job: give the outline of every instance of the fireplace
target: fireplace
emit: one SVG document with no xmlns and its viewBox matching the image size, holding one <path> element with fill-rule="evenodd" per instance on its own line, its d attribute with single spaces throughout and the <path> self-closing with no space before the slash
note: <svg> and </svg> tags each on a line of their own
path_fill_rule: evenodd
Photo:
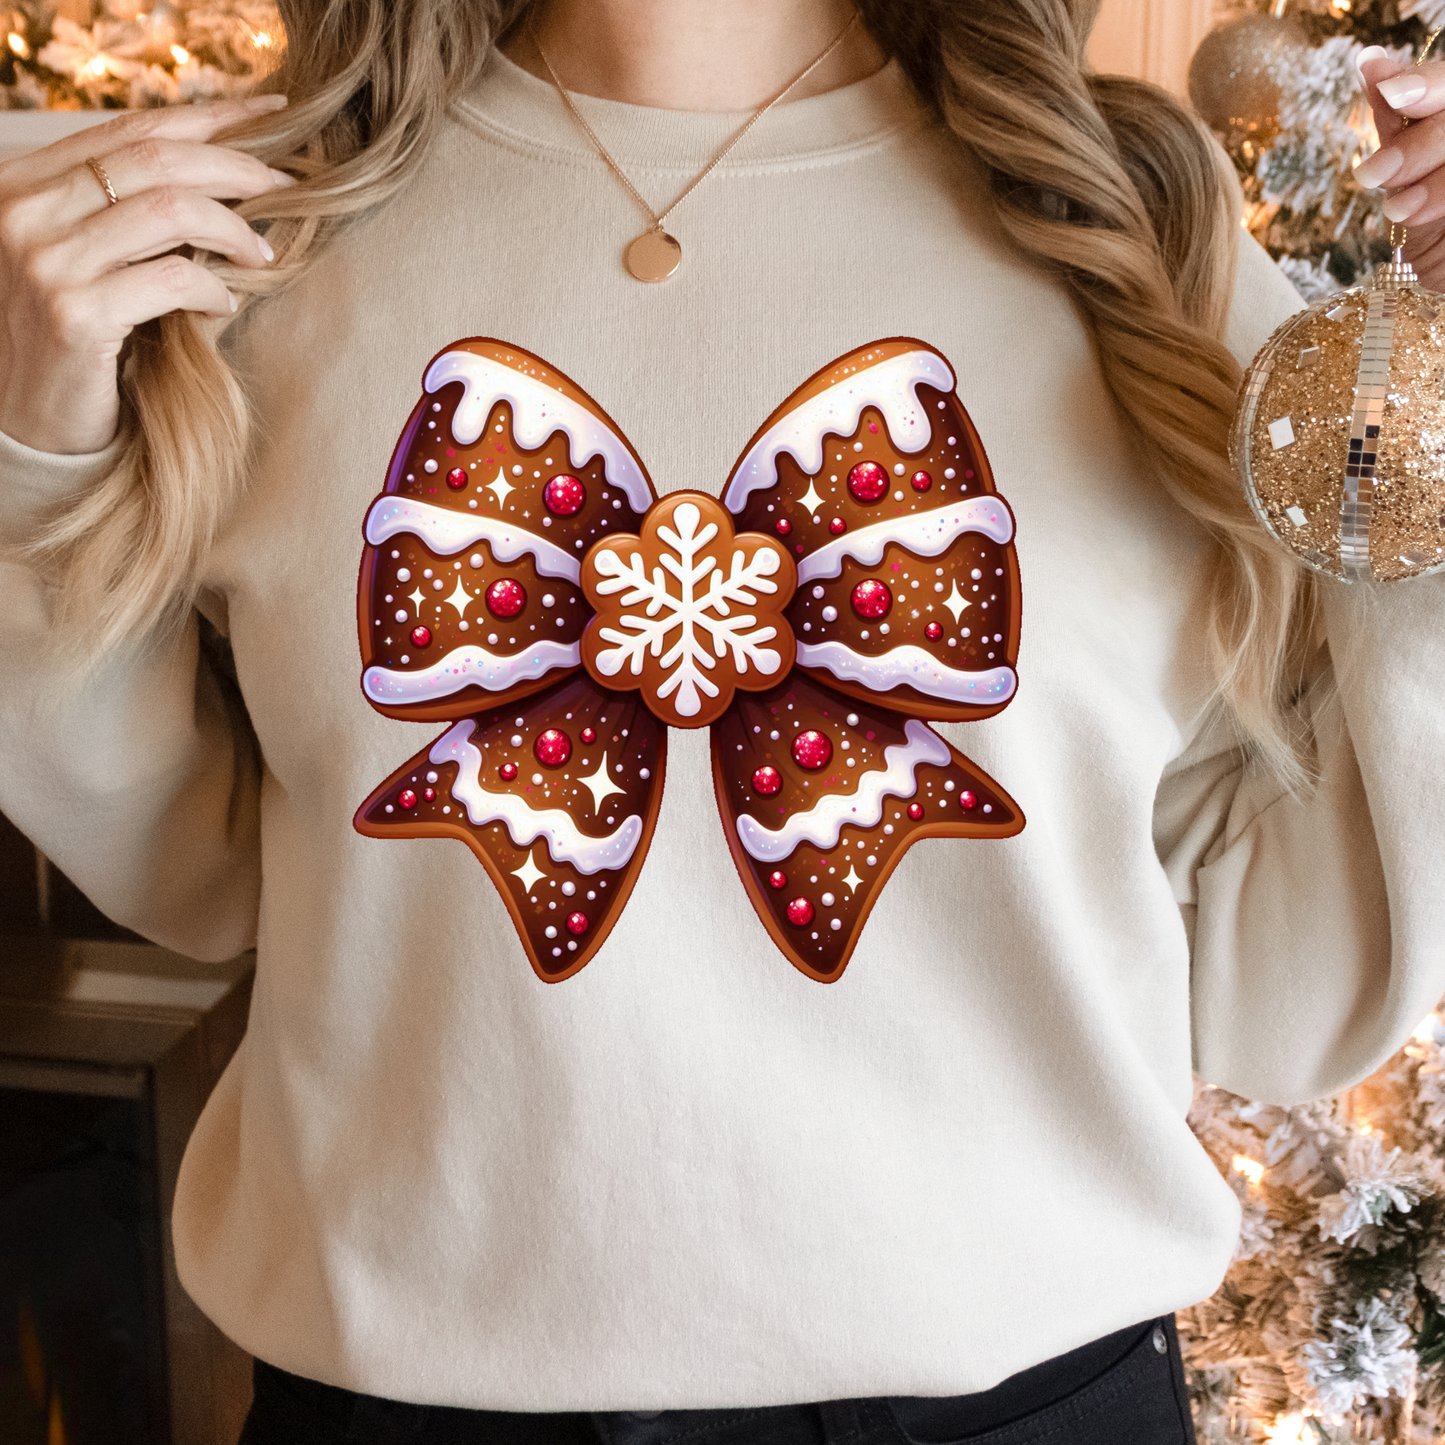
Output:
<svg viewBox="0 0 1445 1445">
<path fill-rule="evenodd" d="M 199 1313 L 176 1279 L 169 1234 L 170 1204 L 181 1153 L 201 1107 L 244 1031 L 251 973 L 249 956 L 221 966 L 199 964 L 143 942 L 106 919 L 6 821 L 0 817 L 0 1442 L 21 1445 L 234 1445 L 249 1398 L 249 1359 Z"/>
</svg>

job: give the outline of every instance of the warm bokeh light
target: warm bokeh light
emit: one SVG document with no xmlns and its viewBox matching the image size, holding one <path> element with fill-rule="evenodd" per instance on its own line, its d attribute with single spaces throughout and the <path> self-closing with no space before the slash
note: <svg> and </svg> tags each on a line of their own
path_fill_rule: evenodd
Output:
<svg viewBox="0 0 1445 1445">
<path fill-rule="evenodd" d="M 1316 1436 L 1314 1431 L 1306 1432 L 1306 1423 L 1307 1417 L 1301 1414 L 1292 1414 L 1281 1418 L 1270 1428 L 1266 1438 L 1270 1445 L 1316 1445 Z"/>
<path fill-rule="evenodd" d="M 1258 1185 L 1264 1176 L 1265 1168 L 1262 1164 L 1241 1154 L 1235 1154 L 1232 1161 L 1233 1168 L 1246 1176 L 1252 1185 Z"/>
<path fill-rule="evenodd" d="M 191 57 L 189 52 L 182 46 L 178 44 L 173 44 L 170 48 L 170 52 L 175 61 L 179 65 L 184 65 L 188 63 Z"/>
</svg>

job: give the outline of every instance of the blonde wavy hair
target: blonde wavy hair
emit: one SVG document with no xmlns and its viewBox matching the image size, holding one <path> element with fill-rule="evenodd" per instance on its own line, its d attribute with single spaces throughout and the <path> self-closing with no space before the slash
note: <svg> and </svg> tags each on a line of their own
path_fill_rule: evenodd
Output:
<svg viewBox="0 0 1445 1445">
<path fill-rule="evenodd" d="M 1226 454 L 1240 370 L 1221 340 L 1233 285 L 1241 198 L 1222 153 L 1199 123 L 1162 90 L 1133 80 L 1089 74 L 1084 53 L 1100 0 L 857 0 L 864 20 L 951 132 L 986 167 L 998 218 L 1014 246 L 1066 284 L 1093 333 L 1105 380 L 1137 437 L 1147 466 L 1178 504 L 1208 530 L 1214 550 L 1209 632 L 1224 704 L 1254 755 L 1291 784 L 1303 778 L 1303 747 L 1290 719 L 1312 627 L 1313 589 L 1307 573 L 1276 549 L 1250 515 Z M 300 183 L 239 207 L 248 220 L 266 222 L 277 263 L 263 272 L 216 267 L 247 302 L 293 283 L 347 220 L 387 200 L 412 174 L 454 99 L 476 81 L 492 46 L 533 0 L 279 0 L 289 40 L 283 65 L 267 86 L 290 96 L 290 108 L 235 131 L 229 141 L 294 174 Z M 218 349 L 218 325 L 190 314 L 174 314 L 136 329 L 122 358 L 122 445 L 118 462 L 97 488 L 54 522 L 38 549 L 57 568 L 59 603 L 95 656 L 185 617 L 202 560 L 244 483 L 249 423 L 246 397 Z"/>
</svg>

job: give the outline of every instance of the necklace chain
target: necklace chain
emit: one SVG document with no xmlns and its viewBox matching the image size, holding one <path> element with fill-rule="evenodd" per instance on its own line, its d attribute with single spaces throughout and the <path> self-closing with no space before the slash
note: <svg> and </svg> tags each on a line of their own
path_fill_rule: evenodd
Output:
<svg viewBox="0 0 1445 1445">
<path fill-rule="evenodd" d="M 565 89 L 534 31 L 529 11 L 528 33 L 559 95 L 574 119 L 586 134 L 609 169 L 650 219 L 652 231 L 661 231 L 664 221 L 721 163 L 763 117 L 837 50 L 859 19 L 859 12 L 855 9 L 852 16 L 824 50 L 760 107 L 724 144 L 705 166 L 663 211 L 656 213 L 608 151 Z"/>
</svg>

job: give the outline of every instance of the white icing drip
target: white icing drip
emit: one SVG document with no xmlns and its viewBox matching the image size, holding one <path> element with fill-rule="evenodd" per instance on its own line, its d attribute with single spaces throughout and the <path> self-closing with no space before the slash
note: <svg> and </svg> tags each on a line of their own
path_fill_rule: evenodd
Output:
<svg viewBox="0 0 1445 1445">
<path fill-rule="evenodd" d="M 568 863 L 586 875 L 623 868 L 634 854 L 642 835 L 643 823 L 639 814 L 630 815 L 611 833 L 601 838 L 583 834 L 567 813 L 559 809 L 532 810 L 518 794 L 490 792 L 480 784 L 481 752 L 470 740 L 475 728 L 475 720 L 467 719 L 456 724 L 433 745 L 428 758 L 434 764 L 457 762 L 459 771 L 451 792 L 465 807 L 472 826 L 502 821 L 514 845 L 527 848 L 541 835 L 554 862 Z"/>
<path fill-rule="evenodd" d="M 929 696 L 966 704 L 991 705 L 1004 703 L 1014 695 L 1017 674 L 1008 665 L 975 672 L 949 668 L 924 649 L 908 643 L 875 657 L 858 653 L 840 641 L 830 640 L 816 644 L 800 643 L 796 652 L 799 666 L 821 668 L 839 679 L 863 683 L 870 691 L 881 694 L 903 684 Z"/>
<path fill-rule="evenodd" d="M 840 576 L 845 559 L 851 558 L 868 567 L 881 561 L 886 545 L 893 543 L 921 556 L 934 557 L 944 552 L 961 533 L 979 531 L 1001 545 L 1008 543 L 1013 537 L 1013 520 L 1008 509 L 997 496 L 985 495 L 956 502 L 944 507 L 882 520 L 835 538 L 798 562 L 799 587 L 814 580 Z"/>
<path fill-rule="evenodd" d="M 452 695 L 471 685 L 498 693 L 520 682 L 533 680 L 558 667 L 576 667 L 580 662 L 579 644 L 543 640 L 513 655 L 498 655 L 474 644 L 453 649 L 429 668 L 403 671 L 374 666 L 366 669 L 362 681 L 364 694 L 374 703 L 396 705 L 437 700 Z"/>
<path fill-rule="evenodd" d="M 645 512 L 654 499 L 640 462 L 622 437 L 589 410 L 546 383 L 502 363 L 469 351 L 448 351 L 433 362 L 423 382 L 427 393 L 435 393 L 449 382 L 464 381 L 467 391 L 452 420 L 452 435 L 459 444 L 469 446 L 479 438 L 492 408 L 498 401 L 508 401 L 512 410 L 512 432 L 519 446 L 528 450 L 539 448 L 558 428 L 568 435 L 573 464 L 580 467 L 599 454 L 603 458 L 608 482 L 622 490 L 635 512 Z"/>
<path fill-rule="evenodd" d="M 915 391 L 923 382 L 942 392 L 952 391 L 956 381 L 947 363 L 933 351 L 917 350 L 899 354 L 848 376 L 784 415 L 760 436 L 739 464 L 724 498 L 725 506 L 736 515 L 754 490 L 773 486 L 777 480 L 776 459 L 785 452 L 794 458 L 805 473 L 816 476 L 822 471 L 824 435 L 849 436 L 856 430 L 863 407 L 872 406 L 882 413 L 895 448 L 910 455 L 926 449 L 931 436 L 931 423 Z"/>
<path fill-rule="evenodd" d="M 843 825 L 873 828 L 881 821 L 886 797 L 912 797 L 916 791 L 915 774 L 918 766 L 927 763 L 943 766 L 952 760 L 948 745 L 925 724 L 911 718 L 905 722 L 906 742 L 885 747 L 883 769 L 862 774 L 856 792 L 823 796 L 811 809 L 791 816 L 779 830 L 767 830 L 748 813 L 738 816 L 736 827 L 742 845 L 752 858 L 763 863 L 784 861 L 805 841 L 826 852 L 837 845 Z"/>
<path fill-rule="evenodd" d="M 485 540 L 500 563 L 509 563 L 528 553 L 535 559 L 538 572 L 576 582 L 580 580 L 580 562 L 562 549 L 527 530 L 484 515 L 461 513 L 395 495 L 384 495 L 373 504 L 365 522 L 365 538 L 371 545 L 380 546 L 402 531 L 418 535 L 435 554 L 451 556 Z"/>
</svg>

